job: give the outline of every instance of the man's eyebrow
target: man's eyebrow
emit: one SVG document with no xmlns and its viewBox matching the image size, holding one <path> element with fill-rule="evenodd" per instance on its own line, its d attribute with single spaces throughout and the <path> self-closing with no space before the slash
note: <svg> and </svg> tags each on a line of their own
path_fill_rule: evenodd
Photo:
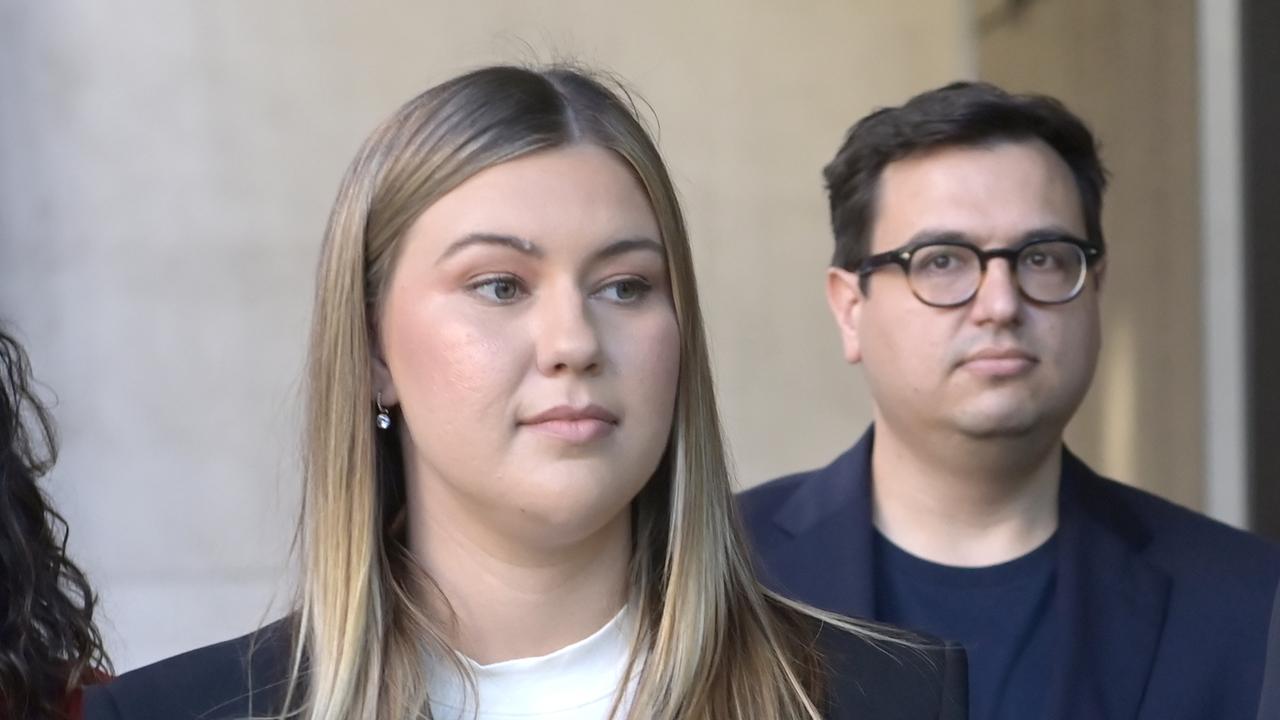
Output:
<svg viewBox="0 0 1280 720">
<path fill-rule="evenodd" d="M 1047 226 L 1031 230 L 1023 234 L 1021 241 L 1023 243 L 1027 243 L 1039 240 L 1071 240 L 1083 242 L 1083 238 L 1079 237 L 1073 232 L 1058 226 Z"/>
<path fill-rule="evenodd" d="M 904 248 L 912 248 L 927 244 L 940 242 L 953 243 L 960 243 L 977 245 L 976 239 L 970 235 L 959 231 L 947 230 L 926 229 L 913 234 Z"/>
<path fill-rule="evenodd" d="M 536 258 L 541 258 L 545 254 L 538 246 L 528 240 L 514 236 L 496 233 L 470 233 L 451 244 L 438 258 L 437 264 L 456 254 L 465 248 L 477 245 L 484 245 L 506 247 Z"/>
<path fill-rule="evenodd" d="M 913 248 L 926 244 L 940 242 L 969 244 L 981 248 L 981 243 L 973 236 L 960 231 L 927 229 L 915 233 L 904 247 Z M 1029 230 L 1021 234 L 1016 242 L 1012 246 L 1022 245 L 1031 242 L 1041 240 L 1068 240 L 1083 241 L 1075 233 L 1059 226 L 1050 225 Z"/>
</svg>

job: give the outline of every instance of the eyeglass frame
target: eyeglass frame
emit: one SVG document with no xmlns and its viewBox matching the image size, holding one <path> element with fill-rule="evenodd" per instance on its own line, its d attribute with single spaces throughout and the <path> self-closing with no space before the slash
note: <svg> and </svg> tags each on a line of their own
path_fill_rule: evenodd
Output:
<svg viewBox="0 0 1280 720">
<path fill-rule="evenodd" d="M 972 301 L 982 286 L 989 261 L 996 258 L 1003 258 L 1009 263 L 1012 274 L 1020 294 L 1031 302 L 1046 305 L 1065 304 L 1075 299 L 1082 290 L 1089 270 L 1105 256 L 1105 246 L 1100 243 L 1083 239 L 1064 233 L 1038 233 L 1027 238 L 1014 246 L 985 250 L 957 234 L 946 233 L 921 240 L 916 240 L 896 249 L 868 256 L 859 262 L 852 270 L 862 279 L 868 278 L 872 273 L 894 264 L 901 268 L 913 295 L 921 302 L 932 307 L 945 308 L 960 307 Z M 965 248 L 973 252 L 979 260 L 979 278 L 971 293 L 959 302 L 942 304 L 930 302 L 921 297 L 910 281 L 911 258 L 922 249 L 938 246 L 948 246 Z M 1050 242 L 1064 242 L 1072 245 L 1081 251 L 1084 257 L 1084 271 L 1074 290 L 1063 300 L 1045 301 L 1032 297 L 1023 287 L 1017 272 L 1016 260 L 1027 248 Z"/>
</svg>

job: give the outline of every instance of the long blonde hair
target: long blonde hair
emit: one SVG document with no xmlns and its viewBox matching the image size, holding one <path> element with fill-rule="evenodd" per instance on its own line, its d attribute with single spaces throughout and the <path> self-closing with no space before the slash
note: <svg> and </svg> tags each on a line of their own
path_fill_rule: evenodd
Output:
<svg viewBox="0 0 1280 720">
<path fill-rule="evenodd" d="M 394 433 L 375 434 L 371 363 L 378 306 L 407 228 L 425 209 L 470 177 L 489 167 L 541 150 L 586 142 L 612 150 L 630 166 L 648 194 L 663 237 L 680 336 L 680 375 L 672 437 L 654 476 L 634 501 L 630 600 L 639 620 L 631 664 L 638 675 L 632 715 L 643 718 L 792 720 L 822 714 L 825 672 L 813 642 L 818 614 L 770 594 L 757 582 L 737 520 L 687 236 L 674 187 L 629 95 L 577 70 L 561 67 L 540 70 L 500 66 L 478 70 L 436 86 L 408 102 L 373 132 L 361 148 L 342 181 L 327 228 L 319 269 L 309 358 L 304 459 L 305 492 L 299 539 L 302 566 L 285 716 L 317 720 L 396 720 L 429 716 L 425 657 L 450 657 L 444 618 L 430 617 L 421 598 L 434 586 L 410 558 L 404 542 L 404 478 Z"/>
</svg>

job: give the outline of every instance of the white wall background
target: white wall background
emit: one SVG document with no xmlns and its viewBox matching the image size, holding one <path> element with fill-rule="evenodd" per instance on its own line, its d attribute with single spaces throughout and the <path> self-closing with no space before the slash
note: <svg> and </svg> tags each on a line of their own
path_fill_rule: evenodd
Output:
<svg viewBox="0 0 1280 720">
<path fill-rule="evenodd" d="M 0 0 L 0 312 L 29 347 L 38 376 L 55 396 L 64 449 L 50 487 L 72 526 L 72 549 L 103 596 L 103 627 L 119 671 L 250 630 L 264 618 L 271 597 L 287 601 L 286 557 L 297 500 L 296 442 L 297 394 L 319 237 L 339 175 L 366 132 L 403 100 L 448 76 L 483 63 L 573 56 L 618 71 L 653 104 L 661 124 L 659 139 L 687 206 L 730 440 L 744 483 L 824 463 L 858 435 L 870 414 L 857 372 L 843 365 L 820 293 L 830 242 L 819 172 L 850 123 L 871 109 L 972 72 L 974 53 L 966 0 L 851 0 L 605 3 L 582 0 L 356 3 L 236 0 Z"/>
</svg>

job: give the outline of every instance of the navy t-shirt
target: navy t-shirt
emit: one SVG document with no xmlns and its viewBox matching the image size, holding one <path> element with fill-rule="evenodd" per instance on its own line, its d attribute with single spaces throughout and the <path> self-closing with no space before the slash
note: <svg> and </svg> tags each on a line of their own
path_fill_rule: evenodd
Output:
<svg viewBox="0 0 1280 720">
<path fill-rule="evenodd" d="M 1045 716 L 1054 640 L 1053 591 L 1056 573 L 1056 535 L 1028 554 L 999 565 L 975 568 L 957 567 L 928 562 L 897 547 L 877 531 L 874 542 L 876 619 L 962 644 L 968 654 L 970 720 L 1023 720 Z"/>
</svg>

